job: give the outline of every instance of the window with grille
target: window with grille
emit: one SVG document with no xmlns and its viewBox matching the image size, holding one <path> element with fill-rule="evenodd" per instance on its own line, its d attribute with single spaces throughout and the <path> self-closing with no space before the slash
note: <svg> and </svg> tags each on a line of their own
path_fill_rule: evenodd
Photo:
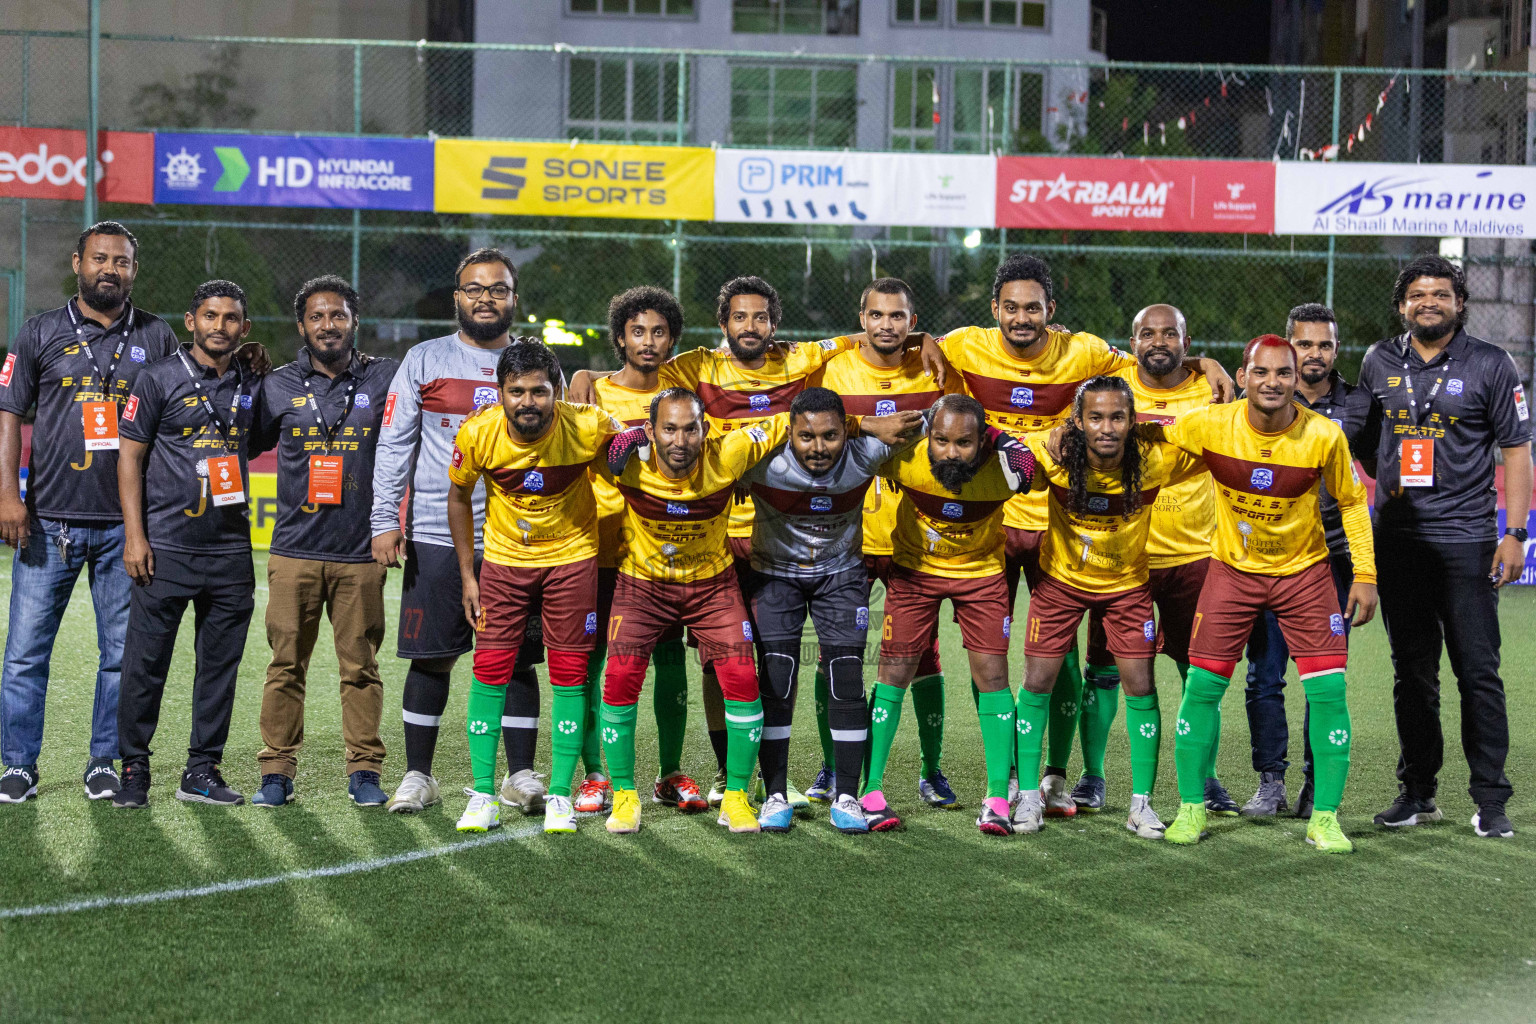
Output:
<svg viewBox="0 0 1536 1024">
<path fill-rule="evenodd" d="M 924 25 L 938 25 L 941 21 L 940 0 L 893 0 L 892 17 L 895 24 Z"/>
<path fill-rule="evenodd" d="M 937 151 L 986 153 L 998 148 L 1006 152 L 1015 149 L 1016 132 L 1039 132 L 1042 121 L 1043 76 L 1036 72 L 1013 70 L 1010 90 L 1008 69 L 1001 67 L 897 67 L 892 71 L 890 145 L 893 150 L 918 152 Z"/>
<path fill-rule="evenodd" d="M 674 142 L 677 137 L 678 97 L 678 64 L 674 58 L 617 58 L 571 57 L 567 63 L 566 114 L 566 137 L 599 141 L 650 142 Z M 691 137 L 691 103 L 685 95 L 684 139 Z"/>
<path fill-rule="evenodd" d="M 683 17 L 692 18 L 696 16 L 696 0 L 568 0 L 568 11 L 573 14 L 665 17 Z"/>
<path fill-rule="evenodd" d="M 857 99 L 856 69 L 846 65 L 736 65 L 731 68 L 731 142 L 738 145 L 797 146 L 836 148 L 853 147 L 855 138 Z"/>
<path fill-rule="evenodd" d="M 822 35 L 857 35 L 859 30 L 859 0 L 732 0 L 732 31 L 738 33 L 800 34 Z"/>
<path fill-rule="evenodd" d="M 1046 3 L 1026 0 L 954 0 L 954 22 L 958 25 L 970 26 L 1044 28 L 1046 23 Z"/>
</svg>

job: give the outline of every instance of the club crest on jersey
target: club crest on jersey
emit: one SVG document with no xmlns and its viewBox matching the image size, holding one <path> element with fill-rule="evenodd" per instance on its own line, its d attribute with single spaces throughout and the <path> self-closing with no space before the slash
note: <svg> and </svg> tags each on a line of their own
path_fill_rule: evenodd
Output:
<svg viewBox="0 0 1536 1024">
<path fill-rule="evenodd" d="M 368 394 L 364 393 L 359 393 L 355 395 L 354 404 L 357 409 L 365 409 L 370 407 L 370 399 Z"/>
<path fill-rule="evenodd" d="M 1344 621 L 1342 615 L 1338 613 L 1334 613 L 1330 615 L 1329 624 L 1331 632 L 1335 635 L 1344 636 Z"/>
<path fill-rule="evenodd" d="M 766 410 L 770 404 L 770 399 L 768 395 L 764 394 L 752 394 L 749 398 L 749 404 L 752 410 L 757 411 Z"/>
<path fill-rule="evenodd" d="M 497 401 L 497 389 L 487 386 L 479 386 L 475 388 L 473 395 L 473 405 L 477 409 L 483 406 L 491 404 Z"/>
<path fill-rule="evenodd" d="M 1091 512 L 1100 513 L 1107 512 L 1109 505 L 1109 501 L 1108 497 L 1101 495 L 1090 495 L 1088 499 L 1088 507 Z"/>
<path fill-rule="evenodd" d="M 1021 408 L 1026 408 L 1034 405 L 1034 393 L 1033 389 L 1026 387 L 1016 387 L 1011 390 L 1010 401 L 1011 405 Z"/>
<path fill-rule="evenodd" d="M 129 351 L 130 358 L 133 362 L 141 363 L 146 362 L 147 354 L 144 348 L 139 346 L 132 346 Z"/>
<path fill-rule="evenodd" d="M 1457 378 L 1453 378 L 1447 381 L 1446 390 L 1447 394 L 1453 396 L 1462 394 L 1464 389 L 1464 383 L 1462 379 Z"/>
<path fill-rule="evenodd" d="M 1250 484 L 1253 489 L 1260 491 L 1268 490 L 1273 486 L 1274 480 L 1273 471 L 1266 468 L 1256 468 L 1251 472 Z"/>
<path fill-rule="evenodd" d="M 896 401 L 887 399 L 888 400 L 878 400 L 875 405 L 875 410 L 874 415 L 879 416 L 891 415 L 897 412 Z"/>
<path fill-rule="evenodd" d="M 833 501 L 830 496 L 818 495 L 810 498 L 810 509 L 814 512 L 828 512 L 832 510 L 833 506 Z"/>
<path fill-rule="evenodd" d="M 595 634 L 597 627 L 597 617 L 595 612 L 588 612 L 585 619 L 584 630 L 587 635 Z"/>
<path fill-rule="evenodd" d="M 666 507 L 666 511 L 668 515 L 677 516 L 685 516 L 689 514 L 689 508 L 687 504 L 678 502 L 667 502 Z"/>
<path fill-rule="evenodd" d="M 742 620 L 742 632 L 745 640 L 750 642 L 754 639 L 752 627 L 750 621 L 746 620 Z"/>
<path fill-rule="evenodd" d="M 1156 626 L 1154 620 L 1146 620 L 1143 626 L 1143 632 L 1145 640 L 1150 643 L 1156 640 Z"/>
<path fill-rule="evenodd" d="M 941 514 L 948 518 L 957 519 L 961 517 L 963 513 L 963 506 L 957 502 L 945 502 L 941 508 Z"/>
<path fill-rule="evenodd" d="M 537 492 L 543 489 L 545 481 L 541 472 L 534 470 L 527 471 L 523 478 L 523 488 L 528 491 Z"/>
<path fill-rule="evenodd" d="M 253 402 L 253 396 L 245 394 L 241 394 L 239 397 L 239 407 L 243 409 L 248 409 L 252 408 Z"/>
<path fill-rule="evenodd" d="M 859 629 L 867 629 L 869 621 L 869 614 L 867 606 L 855 608 L 855 626 Z"/>
</svg>

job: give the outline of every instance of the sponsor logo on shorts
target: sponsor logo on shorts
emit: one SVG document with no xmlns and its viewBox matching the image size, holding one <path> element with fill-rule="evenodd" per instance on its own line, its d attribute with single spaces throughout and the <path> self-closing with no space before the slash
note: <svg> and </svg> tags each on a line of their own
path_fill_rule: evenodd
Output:
<svg viewBox="0 0 1536 1024">
<path fill-rule="evenodd" d="M 132 346 L 129 352 L 131 361 L 138 363 L 146 362 L 147 354 L 144 348 L 139 346 Z"/>
<path fill-rule="evenodd" d="M 668 502 L 666 505 L 666 511 L 668 515 L 679 516 L 685 516 L 689 514 L 689 508 L 687 504 L 674 502 Z"/>
<path fill-rule="evenodd" d="M 855 611 L 855 628 L 864 629 L 868 627 L 869 619 L 869 612 L 867 606 L 860 606 Z"/>
<path fill-rule="evenodd" d="M 755 411 L 766 410 L 770 404 L 770 399 L 768 395 L 764 394 L 752 394 L 749 399 L 749 406 Z"/>
<path fill-rule="evenodd" d="M 1014 407 L 1025 408 L 1032 406 L 1034 402 L 1034 393 L 1032 389 L 1027 387 L 1014 387 L 1011 392 L 1010 398 L 1010 402 Z"/>
<path fill-rule="evenodd" d="M 545 482 L 541 472 L 532 470 L 525 473 L 523 480 L 523 488 L 528 491 L 537 492 L 542 490 Z"/>
<path fill-rule="evenodd" d="M 945 502 L 941 508 L 941 514 L 949 518 L 959 518 L 963 513 L 963 507 L 960 503 L 954 502 Z"/>
<path fill-rule="evenodd" d="M 383 422 L 383 426 L 387 426 L 391 425 L 392 420 L 397 398 L 396 392 L 391 392 L 387 395 Z"/>
<path fill-rule="evenodd" d="M 1088 499 L 1088 507 L 1091 512 L 1106 512 L 1109 507 L 1109 500 L 1106 496 L 1100 495 L 1090 495 Z"/>
<path fill-rule="evenodd" d="M 743 634 L 745 640 L 750 641 L 754 640 L 752 627 L 750 621 L 746 620 L 743 620 L 741 625 Z"/>
<path fill-rule="evenodd" d="M 1143 634 L 1146 641 L 1150 643 L 1154 641 L 1156 637 L 1156 626 L 1154 620 L 1146 620 L 1143 626 Z"/>
<path fill-rule="evenodd" d="M 1462 394 L 1464 389 L 1464 383 L 1462 379 L 1457 378 L 1453 378 L 1447 381 L 1446 388 L 1447 394 L 1453 396 Z"/>
<path fill-rule="evenodd" d="M 475 388 L 473 395 L 473 405 L 477 409 L 483 406 L 495 403 L 497 400 L 497 392 L 495 388 L 487 386 L 479 386 Z"/>
<path fill-rule="evenodd" d="M 1256 490 L 1262 491 L 1267 490 L 1273 486 L 1274 480 L 1273 471 L 1266 468 L 1256 468 L 1251 472 L 1250 484 Z"/>
<path fill-rule="evenodd" d="M 370 407 L 370 398 L 368 394 L 364 393 L 360 393 L 355 396 L 354 404 L 357 409 L 365 409 Z"/>
<path fill-rule="evenodd" d="M 832 498 L 824 495 L 819 495 L 811 497 L 810 504 L 810 509 L 814 512 L 827 512 L 832 510 L 833 504 Z"/>
<path fill-rule="evenodd" d="M 16 354 L 13 352 L 7 354 L 3 364 L 0 368 L 0 386 L 9 387 L 11 380 L 16 359 Z"/>
<path fill-rule="evenodd" d="M 1330 615 L 1329 623 L 1330 631 L 1335 635 L 1344 636 L 1344 621 L 1342 615 L 1338 613 L 1334 613 Z"/>
<path fill-rule="evenodd" d="M 875 416 L 893 415 L 897 410 L 895 400 L 877 400 L 875 407 Z"/>
<path fill-rule="evenodd" d="M 588 612 L 585 619 L 584 631 L 587 635 L 591 635 L 595 634 L 597 627 L 597 617 L 595 612 Z"/>
<path fill-rule="evenodd" d="M 1011 616 L 1005 616 L 1002 625 L 1002 634 L 1004 638 L 1011 638 Z"/>
<path fill-rule="evenodd" d="M 139 402 L 139 396 L 135 394 L 129 397 L 125 407 L 123 419 L 126 421 L 134 421 Z"/>
<path fill-rule="evenodd" d="M 452 467 L 456 469 L 461 467 L 463 462 L 463 453 L 456 444 L 452 447 L 451 462 Z"/>
</svg>

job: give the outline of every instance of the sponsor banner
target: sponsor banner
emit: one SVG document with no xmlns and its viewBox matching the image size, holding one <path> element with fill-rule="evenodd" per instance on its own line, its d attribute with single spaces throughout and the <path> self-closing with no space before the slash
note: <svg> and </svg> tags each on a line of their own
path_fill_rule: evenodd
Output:
<svg viewBox="0 0 1536 1024">
<path fill-rule="evenodd" d="M 1276 165 L 1277 191 L 1275 234 L 1322 234 L 1493 237 L 1529 239 L 1536 236 L 1536 168 L 1521 166 L 1323 162 L 1283 162 Z"/>
<path fill-rule="evenodd" d="M 433 198 L 433 141 L 403 139 L 156 133 L 154 159 L 154 202 L 163 203 L 256 206 L 323 207 L 431 211 Z"/>
<path fill-rule="evenodd" d="M 464 140 L 438 140 L 436 147 L 436 211 L 455 212 L 652 219 L 710 220 L 713 213 L 714 152 L 707 148 Z"/>
<path fill-rule="evenodd" d="M 1524 545 L 1524 560 L 1521 576 L 1513 582 L 1522 585 L 1536 585 L 1536 536 L 1532 536 Z M 1507 512 L 1501 504 L 1497 512 L 1497 536 L 1502 538 L 1507 525 Z M 1536 534 L 1536 511 L 1528 514 L 1526 526 L 1528 531 Z"/>
<path fill-rule="evenodd" d="M 70 200 L 84 200 L 87 139 L 84 131 L 0 126 L 0 197 Z M 153 203 L 154 136 L 150 133 L 104 131 L 99 134 L 96 180 L 100 182 L 97 197 L 104 202 Z"/>
<path fill-rule="evenodd" d="M 1270 233 L 1274 215 L 1274 167 L 1270 162 L 1057 157 L 1000 157 L 996 182 L 998 227 L 1158 231 Z"/>
<path fill-rule="evenodd" d="M 994 225 L 995 157 L 977 155 L 720 149 L 716 155 L 714 220 L 724 222 L 865 224 L 876 225 L 956 227 L 989 227 Z"/>
<path fill-rule="evenodd" d="M 249 474 L 250 490 L 250 500 L 247 507 L 247 512 L 250 523 L 251 542 L 254 550 L 263 551 L 269 550 L 277 519 L 277 478 L 275 473 L 251 470 Z"/>
</svg>

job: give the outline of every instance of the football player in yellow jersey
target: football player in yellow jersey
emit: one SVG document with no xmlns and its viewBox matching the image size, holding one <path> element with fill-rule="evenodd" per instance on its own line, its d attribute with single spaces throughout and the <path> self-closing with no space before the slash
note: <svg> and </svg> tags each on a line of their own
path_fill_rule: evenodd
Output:
<svg viewBox="0 0 1536 1024">
<path fill-rule="evenodd" d="M 597 511 L 588 474 L 591 461 L 622 428 L 612 417 L 595 407 L 570 405 L 555 399 L 560 363 L 544 344 L 532 340 L 505 348 L 496 364 L 501 411 L 469 417 L 459 429 L 451 457 L 447 515 L 460 573 L 464 614 L 477 633 L 473 682 L 468 699 L 467 736 L 474 783 L 458 831 L 485 831 L 500 825 L 499 802 L 494 784 L 499 724 L 505 695 L 532 608 L 540 608 L 553 695 L 552 766 L 545 821 L 546 833 L 576 830 L 570 783 L 582 748 L 587 660 L 596 642 Z M 476 579 L 473 498 L 482 475 L 488 479 L 483 564 Z"/>
<path fill-rule="evenodd" d="M 1257 618 L 1265 609 L 1274 612 L 1297 666 L 1311 710 L 1308 729 L 1314 751 L 1314 809 L 1307 828 L 1307 841 L 1325 852 L 1351 852 L 1352 844 L 1339 827 L 1336 815 L 1348 772 L 1351 726 L 1345 694 L 1345 615 L 1358 627 L 1373 617 L 1377 602 L 1373 540 L 1365 490 L 1357 477 L 1344 432 L 1329 419 L 1295 403 L 1297 355 L 1287 340 L 1267 334 L 1248 343 L 1239 375 L 1248 397 L 1232 405 L 1193 411 L 1171 425 L 1142 425 L 1149 439 L 1163 439 L 1204 460 L 1215 482 L 1217 519 L 1212 561 L 1200 599 L 1191 640 L 1190 669 L 1180 709 L 1174 748 L 1182 807 L 1164 835 L 1169 842 L 1193 844 L 1203 836 L 1206 819 L 1203 785 L 1210 750 L 1220 730 L 1220 701 Z M 1335 591 L 1319 509 L 1320 484 L 1337 499 L 1356 573 L 1342 614 Z"/>
<path fill-rule="evenodd" d="M 839 354 L 828 362 L 814 382 L 839 393 L 849 414 L 884 415 L 898 410 L 927 409 L 944 394 L 963 392 L 963 387 L 952 374 L 941 386 L 923 367 L 921 350 L 908 344 L 916 322 L 914 297 L 908 284 L 896 278 L 879 278 L 867 285 L 860 300 L 860 325 L 865 329 L 854 350 Z M 952 807 L 957 799 L 941 768 L 945 707 L 944 684 L 936 631 L 909 688 L 918 727 L 922 767 L 918 783 L 919 797 L 932 806 Z M 892 564 L 892 534 L 900 495 L 878 477 L 866 493 L 863 522 L 863 550 L 869 579 L 887 582 Z M 833 782 L 833 749 L 826 711 L 829 699 L 824 674 L 816 673 L 815 703 L 823 753 L 823 766 L 805 796 L 814 801 L 830 801 Z"/>
<path fill-rule="evenodd" d="M 963 379 L 967 391 L 985 407 L 989 425 L 1019 437 L 1049 431 L 1067 417 L 1076 389 L 1091 376 L 1112 373 L 1135 364 L 1132 358 L 1090 333 L 1071 334 L 1049 328 L 1056 311 L 1050 267 L 1038 258 L 1015 253 L 1003 261 L 994 275 L 992 309 L 997 328 L 968 327 L 951 331 L 939 341 L 953 372 Z M 1072 816 L 1076 807 L 1067 791 L 1065 769 L 1076 728 L 1082 683 L 1075 649 L 1064 661 L 1062 678 L 1053 691 L 1046 763 L 1045 807 L 1047 815 Z M 1021 572 L 1031 589 L 1038 578 L 1038 549 L 1047 520 L 1043 495 L 1023 495 L 1011 501 L 1006 512 L 1006 566 L 1010 605 L 1015 602 Z M 1218 401 L 1229 401 L 1234 393 L 1231 379 L 1214 359 L 1191 359 L 1189 365 L 1205 374 L 1217 388 Z"/>
<path fill-rule="evenodd" d="M 1033 488 L 1048 495 L 1048 528 L 1040 550 L 1041 577 L 1031 596 L 1025 636 L 1026 674 L 1015 711 L 1020 778 L 1037 778 L 1050 694 L 1085 612 L 1097 614 L 1127 694 L 1126 726 L 1131 748 L 1132 794 L 1126 828 L 1145 839 L 1162 839 L 1164 826 L 1149 803 L 1157 772 L 1160 718 L 1152 671 L 1157 636 L 1148 568 L 1148 538 L 1160 492 L 1199 461 L 1169 446 L 1151 446 L 1134 436 L 1136 406 L 1130 383 L 1121 376 L 1097 376 L 1080 386 L 1064 430 L 1047 445 L 1038 440 L 1032 443 L 1038 462 Z M 1040 791 L 1023 790 L 1011 821 L 1015 833 L 1039 832 L 1044 811 Z"/>
<path fill-rule="evenodd" d="M 1034 457 L 1022 444 L 993 456 L 982 407 L 972 397 L 956 394 L 943 397 L 932 408 L 927 439 L 888 460 L 880 474 L 902 488 L 893 537 L 893 566 L 888 577 L 878 675 L 871 702 L 871 743 L 863 805 L 871 830 L 884 831 L 900 823 L 883 795 L 884 771 L 899 722 L 904 696 L 936 629 L 943 600 L 951 601 L 968 655 L 984 746 L 988 790 L 977 823 L 983 833 L 1009 835 L 1008 792 L 1013 756 L 1014 701 L 1009 687 L 1007 656 L 1011 626 L 1004 573 L 1003 505 L 1033 478 Z"/>
</svg>

